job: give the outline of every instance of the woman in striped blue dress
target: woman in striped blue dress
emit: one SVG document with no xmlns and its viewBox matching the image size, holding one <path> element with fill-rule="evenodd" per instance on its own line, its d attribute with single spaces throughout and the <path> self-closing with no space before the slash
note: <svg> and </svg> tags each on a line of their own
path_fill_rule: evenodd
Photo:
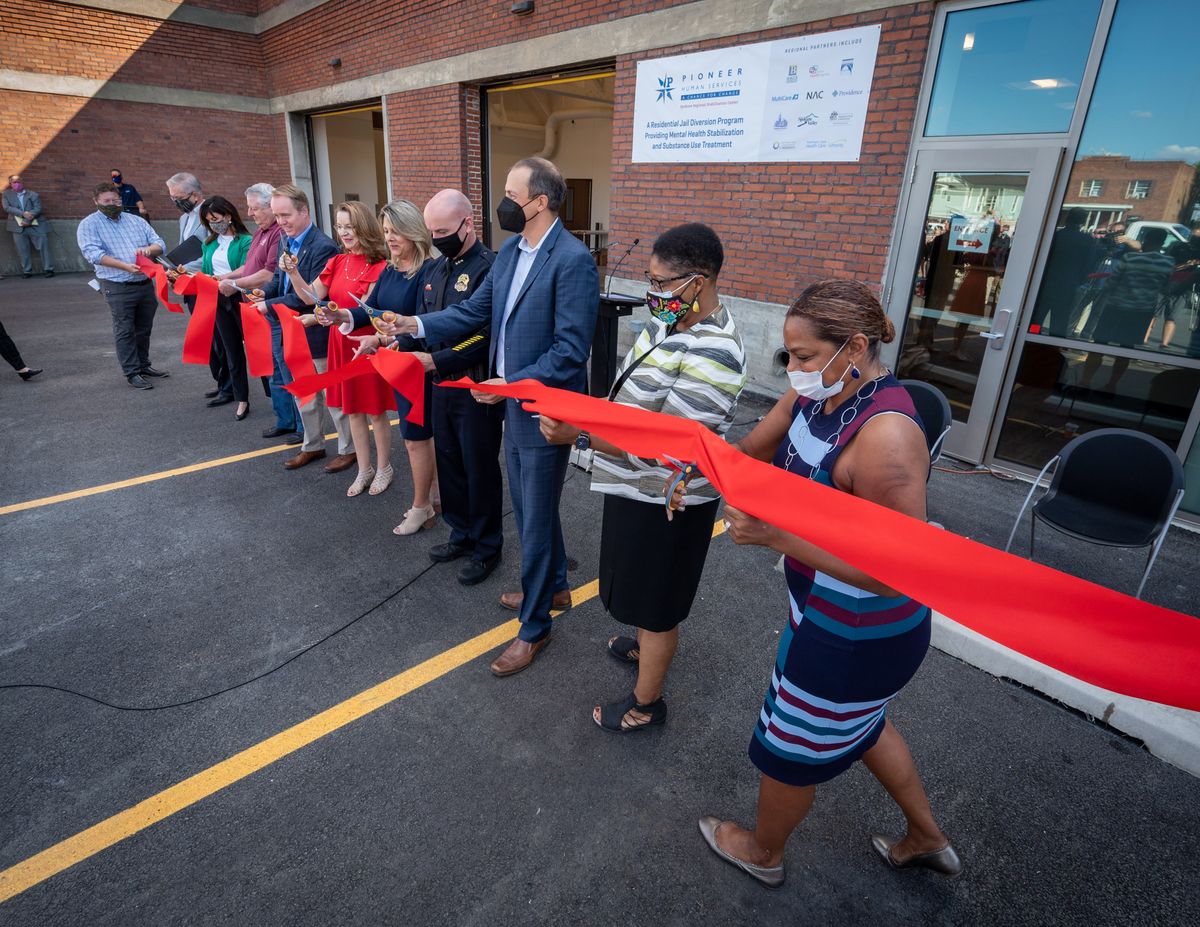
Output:
<svg viewBox="0 0 1200 927">
<path fill-rule="evenodd" d="M 812 806 L 816 785 L 834 778 L 861 759 L 899 805 L 907 820 L 907 833 L 899 839 L 872 836 L 874 850 L 892 868 L 920 866 L 953 876 L 962 868 L 957 856 L 935 821 L 917 770 L 903 738 L 885 717 L 886 706 L 917 671 L 929 646 L 930 610 L 808 542 L 729 507 L 725 510 L 728 532 L 735 543 L 764 545 L 784 554 L 791 618 L 782 636 L 770 684 L 748 752 L 762 774 L 756 826 L 750 830 L 710 816 L 699 821 L 702 834 L 714 852 L 770 887 L 782 885 L 784 843 Z M 872 291 L 861 283 L 831 280 L 809 286 L 789 309 L 783 330 L 791 388 L 761 424 L 739 446 L 748 455 L 924 521 L 929 458 L 920 423 L 908 394 L 879 359 L 879 345 L 893 340 L 895 332 Z"/>
</svg>

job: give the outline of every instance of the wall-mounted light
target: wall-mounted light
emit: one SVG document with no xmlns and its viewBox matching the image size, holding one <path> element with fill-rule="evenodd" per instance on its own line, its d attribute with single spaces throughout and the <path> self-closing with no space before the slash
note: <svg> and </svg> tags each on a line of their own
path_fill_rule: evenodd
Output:
<svg viewBox="0 0 1200 927">
<path fill-rule="evenodd" d="M 330 58 L 329 65 L 332 68 L 338 68 L 342 65 L 342 61 L 339 56 L 331 59 Z"/>
<path fill-rule="evenodd" d="M 969 51 L 973 49 L 975 42 L 975 34 L 970 32 L 965 34 L 964 40 L 962 45 L 964 51 Z"/>
<path fill-rule="evenodd" d="M 515 0 L 510 9 L 511 13 L 518 15 L 524 15 L 533 14 L 535 7 L 534 0 Z"/>
</svg>

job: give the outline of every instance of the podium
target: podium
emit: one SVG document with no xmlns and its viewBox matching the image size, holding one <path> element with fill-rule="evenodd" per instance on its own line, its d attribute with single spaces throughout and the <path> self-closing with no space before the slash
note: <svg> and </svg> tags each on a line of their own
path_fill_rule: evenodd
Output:
<svg viewBox="0 0 1200 927">
<path fill-rule="evenodd" d="M 614 293 L 601 293 L 599 299 L 599 308 L 592 345 L 589 390 L 590 395 L 605 398 L 614 381 L 618 363 L 617 349 L 619 337 L 619 318 L 630 316 L 636 306 L 644 305 L 644 298 Z"/>
</svg>

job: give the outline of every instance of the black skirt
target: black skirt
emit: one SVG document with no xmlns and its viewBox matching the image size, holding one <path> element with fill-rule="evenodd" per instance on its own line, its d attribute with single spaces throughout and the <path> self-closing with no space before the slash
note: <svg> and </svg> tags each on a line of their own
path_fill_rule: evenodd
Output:
<svg viewBox="0 0 1200 927">
<path fill-rule="evenodd" d="M 608 612 L 620 622 L 653 632 L 668 632 L 686 618 L 692 606 L 707 555 L 719 500 L 688 506 L 670 521 L 666 519 L 663 505 L 605 494 L 599 568 L 599 596 Z"/>
</svg>

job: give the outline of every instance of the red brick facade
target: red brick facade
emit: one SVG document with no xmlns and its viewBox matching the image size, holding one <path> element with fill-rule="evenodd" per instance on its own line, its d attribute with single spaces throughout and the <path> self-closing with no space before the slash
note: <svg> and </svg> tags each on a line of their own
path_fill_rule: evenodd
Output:
<svg viewBox="0 0 1200 927">
<path fill-rule="evenodd" d="M 1182 161 L 1133 160 L 1124 156 L 1090 156 L 1079 159 L 1072 168 L 1064 203 L 1109 213 L 1115 211 L 1112 207 L 1121 207 L 1124 216 L 1136 215 L 1145 220 L 1174 222 L 1187 221 L 1182 216 L 1194 176 L 1194 167 Z M 1147 195 L 1141 199 L 1130 196 L 1130 184 L 1136 181 L 1148 181 L 1150 185 Z M 1091 181 L 1098 181 L 1098 192 L 1089 196 L 1084 190 L 1085 185 L 1094 190 Z"/>
<path fill-rule="evenodd" d="M 929 2 L 616 57 L 610 225 L 617 238 L 649 240 L 671 223 L 696 219 L 714 224 L 727 244 L 726 290 L 733 295 L 786 303 L 805 282 L 843 273 L 876 283 L 882 279 L 892 220 L 898 199 L 934 8 Z M 504 1 L 467 0 L 457 3 L 386 4 L 364 0 L 330 0 L 259 35 L 34 0 L 0 0 L 0 12 L 14 24 L 5 49 L 21 49 L 16 67 L 39 73 L 252 97 L 258 101 L 482 49 L 684 4 L 688 0 L 593 0 L 540 4 L 534 16 L 513 17 Z M 877 23 L 883 28 L 861 158 L 857 163 L 660 165 L 631 163 L 634 88 L 637 60 Z M 9 94 L 0 117 L 0 171 L 22 170 L 29 186 L 42 192 L 50 215 L 63 219 L 91 211 L 88 189 L 119 165 L 158 216 L 171 212 L 162 181 L 177 170 L 193 170 L 210 190 L 238 199 L 249 182 L 287 180 L 290 174 L 284 116 L 29 93 Z M 459 83 L 384 96 L 393 194 L 421 203 L 442 186 L 459 186 L 485 210 L 482 153 L 480 88 Z M 270 0 L 205 0 L 191 5 L 250 17 L 278 5 Z"/>
<path fill-rule="evenodd" d="M 683 221 L 704 221 L 717 229 L 727 250 L 723 289 L 732 295 L 772 302 L 790 302 L 806 284 L 828 276 L 851 276 L 878 285 L 882 280 L 893 219 L 898 200 L 932 19 L 933 4 L 923 4 L 811 23 L 803 27 L 775 30 L 659 50 L 652 55 L 620 57 L 617 64 L 613 145 L 612 231 L 615 239 L 648 241 L 669 225 Z M 860 162 L 849 164 L 633 164 L 630 159 L 637 58 L 657 57 L 877 23 L 883 25 Z"/>
</svg>

